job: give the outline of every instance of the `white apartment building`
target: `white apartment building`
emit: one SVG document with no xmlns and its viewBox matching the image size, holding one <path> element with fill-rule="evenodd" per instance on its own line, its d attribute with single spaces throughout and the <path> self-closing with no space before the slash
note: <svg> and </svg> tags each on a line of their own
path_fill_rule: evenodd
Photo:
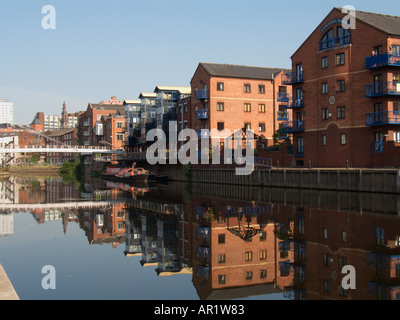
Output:
<svg viewBox="0 0 400 320">
<path fill-rule="evenodd" d="M 8 101 L 4 99 L 0 99 L 0 123 L 6 123 L 13 124 L 13 103 Z"/>
</svg>

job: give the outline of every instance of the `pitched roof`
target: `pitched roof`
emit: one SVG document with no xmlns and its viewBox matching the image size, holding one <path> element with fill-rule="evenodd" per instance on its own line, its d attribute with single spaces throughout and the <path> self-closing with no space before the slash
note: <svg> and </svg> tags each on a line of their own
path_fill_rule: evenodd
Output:
<svg viewBox="0 0 400 320">
<path fill-rule="evenodd" d="M 97 110 L 112 111 L 121 112 L 119 113 L 124 114 L 125 110 L 125 108 L 123 105 L 105 104 L 99 104 L 89 103 L 89 106 Z"/>
<path fill-rule="evenodd" d="M 152 93 L 142 92 L 141 94 L 140 92 L 139 99 L 148 98 L 156 98 L 157 96 L 157 94 L 153 92 Z"/>
<path fill-rule="evenodd" d="M 208 73 L 212 76 L 216 76 L 238 78 L 259 79 L 266 80 L 270 80 L 274 79 L 276 75 L 283 71 L 288 72 L 291 70 L 280 68 L 270 68 L 249 66 L 239 65 L 226 64 L 206 63 L 200 63 Z"/>
<path fill-rule="evenodd" d="M 182 94 L 190 94 L 191 92 L 191 87 L 175 86 L 156 86 L 154 92 L 165 91 L 177 91 L 181 93 Z"/>
<path fill-rule="evenodd" d="M 133 100 L 124 100 L 124 104 L 140 104 L 141 102 L 141 100 L 137 99 Z"/>
<path fill-rule="evenodd" d="M 398 16 L 387 15 L 383 14 L 360 11 L 356 10 L 356 18 L 359 20 L 391 35 L 400 35 L 400 17 Z M 342 11 L 342 8 L 335 7 L 335 9 Z"/>
<path fill-rule="evenodd" d="M 56 137 L 73 132 L 77 129 L 73 128 L 67 128 L 65 129 L 61 129 L 53 131 L 48 131 L 48 134 L 46 134 L 50 137 Z"/>
</svg>

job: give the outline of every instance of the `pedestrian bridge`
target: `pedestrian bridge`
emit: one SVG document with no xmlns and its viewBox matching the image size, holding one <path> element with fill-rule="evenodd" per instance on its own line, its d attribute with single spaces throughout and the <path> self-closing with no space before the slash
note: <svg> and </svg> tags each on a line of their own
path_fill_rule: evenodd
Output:
<svg viewBox="0 0 400 320">
<path fill-rule="evenodd" d="M 17 153 L 69 153 L 90 154 L 123 154 L 127 153 L 123 150 L 112 150 L 106 147 L 96 146 L 59 146 L 61 147 L 53 146 L 42 146 L 38 147 L 27 147 L 23 148 L 17 147 L 4 148 L 0 148 L 0 155 L 4 154 Z"/>
<path fill-rule="evenodd" d="M 0 204 L 0 211 L 15 212 L 22 211 L 26 211 L 56 209 L 64 210 L 65 209 L 87 209 L 94 208 L 109 207 L 116 203 L 121 203 L 116 201 L 77 201 L 75 202 L 49 203 L 29 204 Z"/>
</svg>

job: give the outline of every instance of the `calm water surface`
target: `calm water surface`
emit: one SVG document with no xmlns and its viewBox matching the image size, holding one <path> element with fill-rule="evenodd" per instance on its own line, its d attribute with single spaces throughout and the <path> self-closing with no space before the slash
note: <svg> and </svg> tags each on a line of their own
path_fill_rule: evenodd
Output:
<svg viewBox="0 0 400 320">
<path fill-rule="evenodd" d="M 83 184 L 65 183 L 59 178 L 12 178 L 1 182 L 0 217 L 0 260 L 20 298 L 30 300 L 70 299 L 167 300 L 243 299 L 260 300 L 303 299 L 398 299 L 400 284 L 400 241 L 399 197 L 394 195 L 365 194 L 299 190 L 271 189 L 177 183 L 149 186 L 132 186 L 99 180 L 88 180 Z M 342 269 L 346 265 L 353 265 L 356 271 L 356 290 L 345 290 L 341 287 Z M 42 286 L 42 268 L 49 265 L 55 267 L 55 290 L 44 290 Z"/>
</svg>

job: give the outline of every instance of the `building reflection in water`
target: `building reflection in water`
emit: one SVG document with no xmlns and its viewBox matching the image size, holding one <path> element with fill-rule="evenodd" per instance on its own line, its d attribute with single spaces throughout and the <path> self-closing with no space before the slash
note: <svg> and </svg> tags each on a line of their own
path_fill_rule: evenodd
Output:
<svg viewBox="0 0 400 320">
<path fill-rule="evenodd" d="M 2 236 L 12 234 L 10 217 L 16 205 L 55 204 L 54 208 L 27 207 L 39 224 L 59 219 L 66 233 L 68 223 L 79 223 L 80 228 L 84 231 L 90 245 L 108 244 L 114 247 L 122 246 L 127 259 L 137 258 L 141 266 L 154 268 L 156 276 L 168 276 L 191 273 L 193 284 L 200 299 L 233 299 L 278 294 L 288 299 L 324 300 L 328 299 L 351 300 L 400 299 L 400 203 L 398 195 L 380 194 L 365 194 L 289 189 L 264 189 L 227 186 L 193 185 L 189 190 L 185 184 L 173 183 L 163 188 L 140 188 L 95 180 L 85 184 L 83 192 L 76 184 L 64 184 L 61 179 L 35 180 L 22 180 L 4 181 L 1 187 L 5 190 L 2 200 L 1 218 L 9 223 Z M 356 268 L 356 290 L 344 290 L 341 284 L 343 279 L 342 268 L 350 264 Z M 75 208 L 71 204 L 79 201 Z M 62 207 L 56 204 L 70 204 Z"/>
</svg>

